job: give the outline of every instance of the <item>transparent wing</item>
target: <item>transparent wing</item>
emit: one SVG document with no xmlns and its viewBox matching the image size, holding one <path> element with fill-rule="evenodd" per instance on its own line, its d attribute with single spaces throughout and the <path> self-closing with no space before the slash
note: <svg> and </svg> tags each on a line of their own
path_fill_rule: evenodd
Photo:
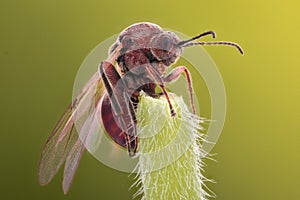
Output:
<svg viewBox="0 0 300 200">
<path fill-rule="evenodd" d="M 66 157 L 66 153 L 70 150 L 69 149 L 72 145 L 74 138 L 76 134 L 72 128 L 73 124 L 73 121 L 71 116 L 72 114 L 71 106 L 69 106 L 63 115 L 48 139 L 43 149 L 40 160 L 39 167 L 39 181 L 41 185 L 45 185 L 49 183 L 57 172 L 64 161 Z M 60 134 L 65 135 L 58 143 L 58 138 Z"/>
<path fill-rule="evenodd" d="M 66 161 L 64 171 L 63 186 L 63 190 L 65 194 L 68 192 L 72 182 L 80 160 L 85 148 L 81 140 L 78 138 L 74 145 L 72 147 L 66 159 Z"/>
<path fill-rule="evenodd" d="M 100 122 L 99 118 L 101 112 L 102 98 L 98 98 L 96 94 L 96 104 L 95 109 L 90 109 L 89 114 L 87 118 L 84 117 L 83 124 L 80 123 L 81 119 L 75 120 L 76 124 L 76 128 L 80 130 L 79 137 L 75 143 L 67 156 L 64 171 L 63 186 L 63 190 L 66 195 L 70 187 L 72 182 L 81 157 L 86 146 L 90 152 L 92 147 L 98 147 L 101 140 L 103 134 L 103 130 L 99 122 Z"/>
<path fill-rule="evenodd" d="M 38 175 L 40 184 L 45 185 L 49 183 L 62 165 L 66 160 L 63 186 L 64 192 L 67 192 L 73 179 L 76 170 L 81 157 L 85 149 L 82 140 L 88 138 L 89 131 L 84 124 L 90 123 L 89 120 L 94 117 L 97 112 L 94 111 L 102 106 L 100 106 L 101 97 L 104 93 L 104 88 L 101 81 L 99 72 L 94 74 L 94 75 L 82 89 L 72 103 L 67 109 L 63 115 L 47 140 L 42 152 L 39 164 L 39 170 Z"/>
</svg>

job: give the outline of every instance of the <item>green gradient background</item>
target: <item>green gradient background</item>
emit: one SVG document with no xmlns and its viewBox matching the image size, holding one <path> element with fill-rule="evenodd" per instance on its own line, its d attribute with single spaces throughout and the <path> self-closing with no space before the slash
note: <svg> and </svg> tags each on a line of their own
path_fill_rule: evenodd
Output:
<svg viewBox="0 0 300 200">
<path fill-rule="evenodd" d="M 37 180 L 37 165 L 42 145 L 62 112 L 70 101 L 73 83 L 77 71 L 82 61 L 97 44 L 113 34 L 117 33 L 130 24 L 141 21 L 150 21 L 192 36 L 205 30 L 216 30 L 219 40 L 230 40 L 238 42 L 244 49 L 246 53 L 242 58 L 236 51 L 228 47 L 205 47 L 221 71 L 226 89 L 228 104 L 227 117 L 223 132 L 212 153 L 218 153 L 214 158 L 219 162 L 208 162 L 205 175 L 216 180 L 218 184 L 209 184 L 210 188 L 219 195 L 216 199 L 224 200 L 283 199 L 293 200 L 300 199 L 300 130 L 299 126 L 300 112 L 299 106 L 300 66 L 299 52 L 300 20 L 299 10 L 300 4 L 296 1 L 239 1 L 235 0 L 225 1 L 119 1 L 88 1 L 84 3 L 77 1 L 54 1 L 36 0 L 22 1 L 1 1 L 0 6 L 0 77 L 1 96 L 0 103 L 1 126 L 0 151 L 0 199 L 130 199 L 135 190 L 128 191 L 133 176 L 128 178 L 128 174 L 119 172 L 102 165 L 86 152 L 83 158 L 69 194 L 64 196 L 61 189 L 61 172 L 47 188 L 39 186 Z M 209 108 L 203 107 L 203 115 L 209 115 Z M 202 99 L 209 99 L 204 94 Z"/>
</svg>

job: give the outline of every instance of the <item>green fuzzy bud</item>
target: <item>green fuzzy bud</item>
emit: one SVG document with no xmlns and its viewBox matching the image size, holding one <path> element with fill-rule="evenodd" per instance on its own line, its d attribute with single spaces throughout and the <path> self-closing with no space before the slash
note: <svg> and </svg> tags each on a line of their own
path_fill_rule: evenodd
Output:
<svg viewBox="0 0 300 200">
<path fill-rule="evenodd" d="M 206 200 L 210 195 L 204 189 L 204 183 L 205 179 L 201 172 L 203 165 L 201 158 L 206 155 L 201 148 L 201 144 L 203 141 L 203 136 L 200 132 L 203 128 L 199 125 L 202 122 L 200 118 L 190 112 L 182 98 L 170 93 L 171 102 L 176 113 L 175 117 L 171 116 L 168 102 L 164 96 L 157 99 L 152 98 L 142 94 L 140 100 L 137 111 L 139 142 L 139 162 L 137 167 L 138 171 L 138 180 L 136 184 L 142 186 L 135 196 L 143 195 L 142 199 L 150 200 L 189 199 Z"/>
</svg>

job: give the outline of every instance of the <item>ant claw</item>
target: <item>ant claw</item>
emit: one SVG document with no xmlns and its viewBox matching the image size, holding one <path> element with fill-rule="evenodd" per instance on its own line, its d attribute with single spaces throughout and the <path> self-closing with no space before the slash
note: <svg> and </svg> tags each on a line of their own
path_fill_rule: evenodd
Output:
<svg viewBox="0 0 300 200">
<path fill-rule="evenodd" d="M 171 116 L 174 117 L 176 116 L 176 113 L 172 108 L 171 112 Z"/>
</svg>

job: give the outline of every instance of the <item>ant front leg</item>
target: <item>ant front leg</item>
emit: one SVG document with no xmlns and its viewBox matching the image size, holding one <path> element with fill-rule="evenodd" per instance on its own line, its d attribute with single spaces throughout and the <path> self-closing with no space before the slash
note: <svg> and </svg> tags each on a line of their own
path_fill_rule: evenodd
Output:
<svg viewBox="0 0 300 200">
<path fill-rule="evenodd" d="M 183 66 L 179 66 L 172 70 L 167 76 L 163 77 L 163 81 L 166 82 L 171 82 L 175 81 L 179 78 L 182 73 L 185 73 L 188 85 L 188 88 L 190 96 L 190 102 L 193 114 L 195 114 L 195 110 L 193 98 L 193 91 L 191 79 L 190 73 L 187 68 Z"/>
<path fill-rule="evenodd" d="M 172 117 L 176 116 L 176 113 L 173 108 L 172 104 L 170 100 L 170 98 L 166 90 L 164 83 L 165 82 L 163 79 L 158 73 L 153 66 L 149 65 L 151 66 L 147 66 L 146 69 L 148 76 L 152 79 L 150 80 L 154 80 L 156 84 L 157 84 L 161 87 L 162 91 L 162 94 L 164 94 L 166 98 L 169 105 L 170 110 L 171 114 Z"/>
<path fill-rule="evenodd" d="M 112 110 L 117 122 L 124 134 L 129 155 L 132 156 L 136 153 L 137 147 L 137 139 L 136 122 L 136 118 L 133 104 L 130 100 L 130 96 L 126 92 L 126 87 L 123 80 L 116 70 L 114 66 L 109 62 L 105 61 L 100 64 L 99 70 L 100 74 L 103 81 L 108 94 L 109 99 L 111 104 Z"/>
</svg>

